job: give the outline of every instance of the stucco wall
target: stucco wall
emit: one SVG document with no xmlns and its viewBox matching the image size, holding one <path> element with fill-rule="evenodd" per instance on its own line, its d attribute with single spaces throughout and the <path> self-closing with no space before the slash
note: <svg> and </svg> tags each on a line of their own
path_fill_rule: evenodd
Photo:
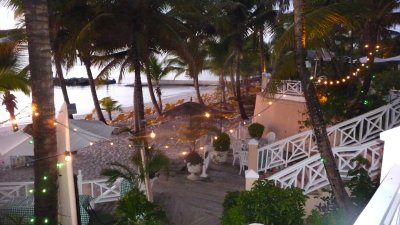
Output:
<svg viewBox="0 0 400 225">
<path fill-rule="evenodd" d="M 265 97 L 259 93 L 256 98 L 256 104 L 254 112 L 253 122 L 257 122 L 265 126 L 263 137 L 270 131 L 275 132 L 276 136 L 276 140 L 282 139 L 295 134 L 299 132 L 299 125 L 298 121 L 303 121 L 307 118 L 306 115 L 302 115 L 306 112 L 306 106 L 303 97 L 277 96 L 273 99 Z M 270 106 L 269 102 L 273 102 Z"/>
</svg>

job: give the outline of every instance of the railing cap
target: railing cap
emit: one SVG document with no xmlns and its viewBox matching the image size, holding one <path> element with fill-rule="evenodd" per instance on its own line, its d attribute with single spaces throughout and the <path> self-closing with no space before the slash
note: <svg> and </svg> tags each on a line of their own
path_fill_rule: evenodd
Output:
<svg viewBox="0 0 400 225">
<path fill-rule="evenodd" d="M 257 145 L 260 143 L 255 139 L 250 139 L 248 143 L 248 145 Z"/>
<path fill-rule="evenodd" d="M 257 179 L 259 178 L 259 174 L 255 172 L 256 171 L 249 169 L 251 170 L 246 170 L 245 173 L 245 177 L 246 179 L 250 178 Z"/>
</svg>

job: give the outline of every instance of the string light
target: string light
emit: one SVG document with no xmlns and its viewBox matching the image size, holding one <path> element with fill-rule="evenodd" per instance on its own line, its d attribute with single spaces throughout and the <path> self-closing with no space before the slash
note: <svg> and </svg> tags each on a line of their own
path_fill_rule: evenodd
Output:
<svg viewBox="0 0 400 225">
<path fill-rule="evenodd" d="M 156 136 L 156 135 L 153 130 L 152 130 L 150 134 L 150 136 L 153 140 Z"/>
<path fill-rule="evenodd" d="M 369 55 L 366 59 L 367 63 L 362 63 L 356 68 L 355 68 L 354 72 L 351 73 L 355 78 L 361 70 L 361 69 L 365 68 L 368 69 L 369 67 L 368 62 L 369 64 L 371 60 L 370 56 L 374 55 L 372 51 L 369 51 L 368 55 Z M 331 85 L 344 83 L 347 81 L 343 78 L 340 78 L 335 80 L 319 79 L 317 80 L 316 84 Z M 380 45 L 376 45 L 375 48 L 375 52 L 379 52 Z M 344 77 L 348 80 L 349 80 L 352 78 L 348 75 Z M 368 43 L 363 46 L 368 49 L 369 47 Z M 310 80 L 312 80 L 315 78 L 312 76 L 311 75 Z"/>
</svg>

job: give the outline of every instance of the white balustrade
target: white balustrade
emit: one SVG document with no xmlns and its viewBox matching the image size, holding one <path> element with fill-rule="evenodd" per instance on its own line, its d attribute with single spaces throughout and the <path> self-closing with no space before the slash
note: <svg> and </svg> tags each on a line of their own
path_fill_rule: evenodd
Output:
<svg viewBox="0 0 400 225">
<path fill-rule="evenodd" d="M 287 187 L 294 186 L 303 189 L 306 194 L 324 187 L 329 184 L 324 166 L 319 153 L 314 155 L 274 174 L 267 178 L 269 180 L 273 180 L 275 184 L 281 187 Z M 350 169 L 354 169 L 356 163 L 350 161 L 357 156 L 360 155 L 369 160 L 370 164 L 368 170 L 370 176 L 374 176 L 378 175 L 380 170 L 383 151 L 381 141 L 372 141 L 362 145 L 355 146 L 337 147 L 333 148 L 333 153 L 336 160 L 339 172 L 343 179 L 350 178 L 346 175 Z"/>
<path fill-rule="evenodd" d="M 400 99 L 397 99 L 390 104 L 386 105 L 354 118 L 343 122 L 328 128 L 327 129 L 328 136 L 332 147 L 355 145 L 359 145 L 379 138 L 379 133 L 386 130 L 394 127 L 400 125 Z M 258 149 L 258 171 L 265 171 L 272 168 L 281 167 L 286 167 L 291 164 L 298 162 L 303 159 L 310 157 L 318 152 L 316 141 L 312 130 L 306 131 L 264 146 Z"/>
<path fill-rule="evenodd" d="M 303 92 L 301 84 L 301 82 L 296 80 L 281 80 L 280 83 L 281 84 L 277 86 L 277 94 L 282 94 L 299 96 L 303 96 Z"/>
<path fill-rule="evenodd" d="M 116 201 L 120 198 L 121 194 L 121 179 L 117 179 L 117 180 L 114 184 L 110 185 L 107 181 L 107 179 L 100 179 L 102 180 L 97 180 L 83 181 L 82 184 L 82 188 L 83 194 L 92 196 L 94 199 L 92 202 L 93 204 L 107 202 L 111 202 Z"/>
<path fill-rule="evenodd" d="M 33 190 L 34 183 L 32 182 L 3 182 L 5 183 L 0 183 L 0 205 L 4 204 L 12 200 L 13 198 L 18 197 L 24 197 L 30 195 L 30 190 Z"/>
<path fill-rule="evenodd" d="M 83 181 L 80 189 L 83 191 L 80 194 L 88 195 L 93 197 L 92 204 L 117 201 L 121 195 L 121 180 L 119 179 L 113 184 L 111 185 L 107 183 L 107 179 L 100 179 L 98 180 L 93 180 Z M 0 205 L 4 204 L 10 201 L 16 197 L 25 197 L 33 194 L 29 191 L 34 189 L 34 182 L 4 182 L 0 184 Z"/>
</svg>

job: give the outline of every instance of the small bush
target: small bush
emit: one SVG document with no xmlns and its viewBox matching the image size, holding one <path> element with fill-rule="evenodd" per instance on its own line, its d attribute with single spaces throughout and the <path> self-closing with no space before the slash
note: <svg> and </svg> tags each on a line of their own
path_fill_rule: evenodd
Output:
<svg viewBox="0 0 400 225">
<path fill-rule="evenodd" d="M 262 180 L 256 182 L 251 190 L 252 191 L 233 192 L 228 194 L 225 198 L 223 205 L 223 215 L 221 220 L 223 225 L 238 225 L 254 223 L 261 223 L 265 225 L 274 225 L 278 224 L 287 225 L 303 225 L 303 220 L 302 218 L 305 214 L 304 209 L 306 198 L 301 189 L 292 187 L 283 189 L 275 186 L 272 181 Z"/>
<path fill-rule="evenodd" d="M 253 138 L 259 139 L 261 138 L 264 131 L 264 126 L 262 124 L 256 123 L 252 123 L 248 128 L 249 135 Z"/>
<path fill-rule="evenodd" d="M 203 158 L 195 151 L 190 151 L 188 155 L 187 154 L 185 158 L 184 158 L 186 162 L 191 164 L 192 165 L 200 164 L 203 163 Z"/>
<path fill-rule="evenodd" d="M 228 134 L 226 133 L 220 133 L 217 135 L 217 139 L 214 139 L 213 144 L 213 148 L 214 146 L 215 151 L 228 151 L 230 148 L 230 138 Z"/>
<path fill-rule="evenodd" d="M 148 201 L 145 195 L 139 190 L 139 189 L 135 188 L 127 193 L 123 198 L 118 201 L 118 205 L 115 211 L 116 225 L 142 224 L 143 225 L 158 225 L 165 224 L 166 217 L 164 212 L 156 205 Z"/>
</svg>

